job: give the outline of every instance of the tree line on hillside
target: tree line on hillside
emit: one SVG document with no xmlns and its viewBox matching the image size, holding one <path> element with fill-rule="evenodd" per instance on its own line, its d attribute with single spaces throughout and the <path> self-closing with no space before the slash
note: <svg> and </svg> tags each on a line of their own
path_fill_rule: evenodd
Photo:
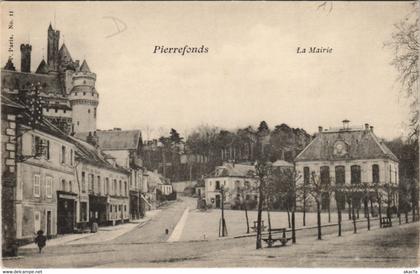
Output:
<svg viewBox="0 0 420 274">
<path fill-rule="evenodd" d="M 234 130 L 227 130 L 216 127 L 204 125 L 196 128 L 185 139 L 174 129 L 171 130 L 168 136 L 162 136 L 157 140 L 145 144 L 143 148 L 143 158 L 144 164 L 148 169 L 156 170 L 173 181 L 194 180 L 212 172 L 216 166 L 228 161 L 235 162 L 247 162 L 252 163 L 256 161 L 260 153 L 269 153 L 271 162 L 279 159 L 292 162 L 295 156 L 310 142 L 312 137 L 305 130 L 298 128 L 292 128 L 285 124 L 281 124 L 276 126 L 271 130 L 265 121 L 262 121 L 256 129 L 251 126 Z"/>
</svg>

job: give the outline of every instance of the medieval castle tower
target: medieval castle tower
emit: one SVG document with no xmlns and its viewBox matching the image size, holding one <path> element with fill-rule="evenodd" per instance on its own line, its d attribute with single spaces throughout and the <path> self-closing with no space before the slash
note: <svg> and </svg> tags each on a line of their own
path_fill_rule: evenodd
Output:
<svg viewBox="0 0 420 274">
<path fill-rule="evenodd" d="M 40 95 L 43 102 L 43 115 L 57 126 L 68 134 L 72 134 L 84 132 L 92 132 L 96 130 L 97 108 L 99 101 L 99 95 L 95 88 L 96 74 L 91 71 L 85 59 L 80 66 L 79 60 L 73 60 L 67 47 L 64 43 L 59 48 L 60 30 L 54 30 L 50 23 L 47 33 L 47 61 L 42 60 L 35 72 L 31 72 L 31 56 L 32 46 L 28 44 L 23 44 L 20 46 L 21 54 L 21 71 L 17 71 L 10 59 L 2 71 L 2 87 L 12 93 L 27 89 L 30 84 L 40 84 L 42 88 Z"/>
</svg>

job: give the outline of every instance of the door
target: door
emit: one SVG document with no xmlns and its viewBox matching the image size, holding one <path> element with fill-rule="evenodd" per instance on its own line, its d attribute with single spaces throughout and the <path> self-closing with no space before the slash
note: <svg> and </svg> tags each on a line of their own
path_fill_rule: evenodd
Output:
<svg viewBox="0 0 420 274">
<path fill-rule="evenodd" d="M 73 233 L 75 219 L 74 221 L 75 214 L 74 216 L 74 202 L 73 200 L 63 199 L 59 199 L 58 204 L 57 215 L 58 221 L 57 219 L 58 232 L 59 234 L 72 233 Z"/>
<path fill-rule="evenodd" d="M 51 211 L 47 211 L 47 237 L 50 236 L 51 236 L 52 230 L 52 226 L 51 228 L 52 223 L 51 216 Z"/>
<path fill-rule="evenodd" d="M 221 204 L 221 202 L 220 195 L 216 195 L 215 197 L 216 199 L 215 203 L 216 201 L 216 208 L 220 208 Z"/>
<path fill-rule="evenodd" d="M 35 233 L 41 229 L 41 218 L 40 214 L 41 215 L 39 211 L 35 211 L 34 214 L 34 225 Z"/>
</svg>

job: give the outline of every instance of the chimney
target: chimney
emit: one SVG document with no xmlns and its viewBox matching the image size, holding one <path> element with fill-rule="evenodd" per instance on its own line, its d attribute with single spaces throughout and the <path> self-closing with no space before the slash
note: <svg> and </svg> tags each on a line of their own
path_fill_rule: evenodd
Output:
<svg viewBox="0 0 420 274">
<path fill-rule="evenodd" d="M 29 44 L 22 44 L 20 45 L 21 55 L 21 71 L 24 72 L 30 72 L 31 62 L 31 54 L 32 46 Z"/>
<path fill-rule="evenodd" d="M 365 130 L 368 131 L 369 129 L 369 124 L 367 123 L 365 123 Z"/>
<path fill-rule="evenodd" d="M 323 127 L 321 126 L 318 127 L 318 132 L 321 133 L 322 133 L 323 129 Z"/>
<path fill-rule="evenodd" d="M 87 142 L 95 147 L 99 146 L 98 145 L 98 138 L 96 132 L 97 131 L 93 132 L 93 135 L 92 132 L 89 132 L 89 133 L 86 140 Z"/>
<path fill-rule="evenodd" d="M 348 119 L 344 119 L 342 122 L 343 124 L 343 128 L 344 130 L 348 130 L 349 129 L 349 125 L 350 121 Z"/>
<path fill-rule="evenodd" d="M 373 132 L 374 127 L 372 126 L 370 126 L 370 131 Z"/>
</svg>

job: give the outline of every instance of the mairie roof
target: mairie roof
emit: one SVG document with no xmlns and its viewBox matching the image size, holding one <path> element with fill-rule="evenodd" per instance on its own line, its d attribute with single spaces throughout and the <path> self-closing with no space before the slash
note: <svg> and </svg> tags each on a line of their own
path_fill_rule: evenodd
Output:
<svg viewBox="0 0 420 274">
<path fill-rule="evenodd" d="M 398 159 L 384 143 L 370 130 L 360 129 L 362 130 L 324 131 L 318 134 L 315 138 L 295 159 L 296 162 L 303 161 L 324 161 L 345 160 L 368 159 L 390 159 L 398 162 Z M 338 155 L 334 153 L 334 147 L 337 141 L 343 142 L 346 147 L 346 153 L 343 155 Z"/>
</svg>

